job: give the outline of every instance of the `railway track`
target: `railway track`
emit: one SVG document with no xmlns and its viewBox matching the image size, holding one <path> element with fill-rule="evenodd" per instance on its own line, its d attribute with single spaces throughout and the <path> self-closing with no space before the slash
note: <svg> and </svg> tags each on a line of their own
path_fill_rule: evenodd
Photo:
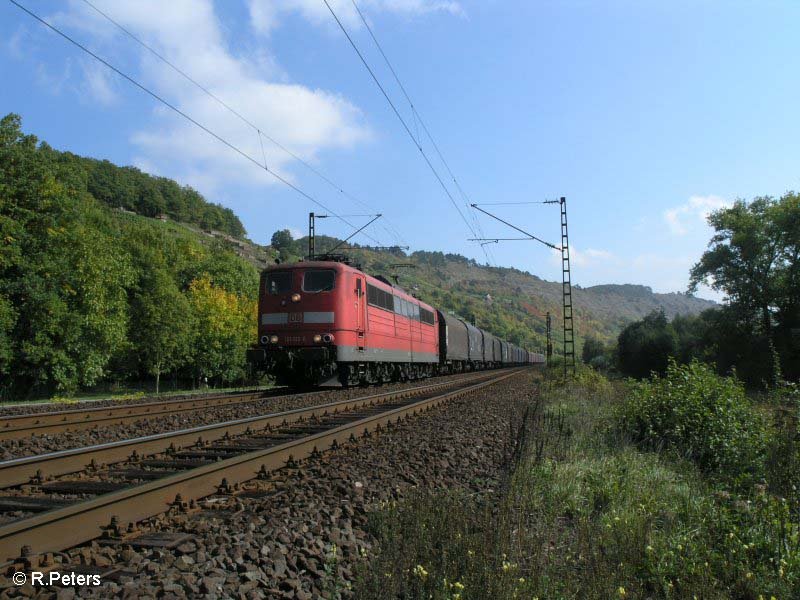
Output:
<svg viewBox="0 0 800 600">
<path fill-rule="evenodd" d="M 131 423 L 141 419 L 196 411 L 219 407 L 227 407 L 252 401 L 289 395 L 324 393 L 324 391 L 300 392 L 289 392 L 285 389 L 204 396 L 135 404 L 122 404 L 118 406 L 77 409 L 6 416 L 0 417 L 0 442 L 8 440 L 25 438 L 34 435 L 50 435 L 70 431 L 76 431 L 99 426 L 110 426 Z"/>
<path fill-rule="evenodd" d="M 8 521 L 0 527 L 0 561 L 17 559 L 25 546 L 37 554 L 59 551 L 104 535 L 124 538 L 126 526 L 169 510 L 171 506 L 188 504 L 221 493 L 228 493 L 241 483 L 343 443 L 354 437 L 392 424 L 405 417 L 519 374 L 521 368 L 471 375 L 464 378 L 294 410 L 113 443 L 2 462 L 0 466 L 0 517 Z"/>
</svg>

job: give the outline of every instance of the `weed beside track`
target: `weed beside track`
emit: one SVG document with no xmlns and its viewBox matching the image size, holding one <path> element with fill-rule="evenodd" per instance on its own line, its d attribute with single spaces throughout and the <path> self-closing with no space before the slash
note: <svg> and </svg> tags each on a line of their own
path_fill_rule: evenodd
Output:
<svg viewBox="0 0 800 600">
<path fill-rule="evenodd" d="M 787 599 L 800 597 L 800 533 L 795 502 L 770 491 L 770 482 L 757 484 L 744 491 L 730 491 L 695 464 L 673 453 L 640 449 L 619 425 L 617 408 L 626 402 L 630 390 L 624 383 L 612 383 L 588 371 L 567 387 L 545 382 L 540 397 L 528 403 L 525 424 L 517 433 L 519 451 L 500 488 L 478 495 L 456 490 L 422 490 L 369 516 L 369 532 L 378 540 L 372 561 L 360 566 L 355 590 L 359 598 L 427 598 L 431 599 L 564 598 L 606 600 L 610 598 L 702 598 Z M 778 450 L 787 444 L 776 438 Z"/>
</svg>

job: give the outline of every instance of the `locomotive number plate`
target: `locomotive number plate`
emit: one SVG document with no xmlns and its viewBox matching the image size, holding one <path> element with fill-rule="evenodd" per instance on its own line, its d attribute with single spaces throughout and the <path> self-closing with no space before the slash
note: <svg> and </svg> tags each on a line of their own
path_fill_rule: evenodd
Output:
<svg viewBox="0 0 800 600">
<path fill-rule="evenodd" d="M 292 312 L 294 313 L 289 313 L 289 322 L 292 323 L 299 323 L 303 322 L 303 313 L 301 312 Z"/>
</svg>

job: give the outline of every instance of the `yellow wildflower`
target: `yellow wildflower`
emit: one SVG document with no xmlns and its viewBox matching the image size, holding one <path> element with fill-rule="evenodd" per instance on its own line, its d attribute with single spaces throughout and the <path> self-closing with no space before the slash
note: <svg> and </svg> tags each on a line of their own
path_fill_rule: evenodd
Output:
<svg viewBox="0 0 800 600">
<path fill-rule="evenodd" d="M 413 574 L 423 580 L 428 576 L 428 572 L 426 570 L 423 565 L 417 565 L 413 570 Z"/>
</svg>

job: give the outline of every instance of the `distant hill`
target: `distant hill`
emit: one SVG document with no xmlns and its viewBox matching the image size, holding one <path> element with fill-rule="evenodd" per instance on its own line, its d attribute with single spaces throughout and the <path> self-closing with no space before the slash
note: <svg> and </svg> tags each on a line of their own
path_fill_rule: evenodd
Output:
<svg viewBox="0 0 800 600">
<path fill-rule="evenodd" d="M 607 284 L 583 288 L 575 292 L 577 298 L 583 299 L 590 306 L 593 313 L 597 315 L 605 315 L 608 319 L 620 315 L 627 321 L 633 319 L 638 319 L 654 310 L 663 309 L 669 319 L 679 314 L 695 314 L 718 305 L 714 302 L 702 299 L 679 292 L 667 293 L 654 293 L 650 287 L 632 284 Z"/>
</svg>

